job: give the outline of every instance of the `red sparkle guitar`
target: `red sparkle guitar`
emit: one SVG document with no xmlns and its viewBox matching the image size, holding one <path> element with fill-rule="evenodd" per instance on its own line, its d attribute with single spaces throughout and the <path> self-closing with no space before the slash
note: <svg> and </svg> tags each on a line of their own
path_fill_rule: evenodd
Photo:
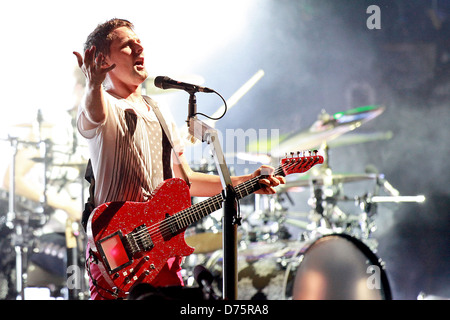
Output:
<svg viewBox="0 0 450 320">
<path fill-rule="evenodd" d="M 169 258 L 176 256 L 187 256 L 193 253 L 194 249 L 185 243 L 184 232 L 189 225 L 203 218 L 222 207 L 224 199 L 222 194 L 218 194 L 192 206 L 189 188 L 184 180 L 177 178 L 165 180 L 154 192 L 150 200 L 146 202 L 111 202 L 100 205 L 91 214 L 87 227 L 88 242 L 102 274 L 109 288 L 104 288 L 115 297 L 120 298 L 126 297 L 133 286 L 139 283 L 147 283 L 151 284 Z M 314 152 L 306 151 L 303 156 L 285 158 L 281 160 L 281 164 L 273 174 L 285 176 L 294 173 L 302 173 L 307 171 L 315 165 L 323 163 L 323 157 Z M 235 187 L 236 196 L 238 200 L 260 189 L 260 176 L 249 180 Z"/>
</svg>

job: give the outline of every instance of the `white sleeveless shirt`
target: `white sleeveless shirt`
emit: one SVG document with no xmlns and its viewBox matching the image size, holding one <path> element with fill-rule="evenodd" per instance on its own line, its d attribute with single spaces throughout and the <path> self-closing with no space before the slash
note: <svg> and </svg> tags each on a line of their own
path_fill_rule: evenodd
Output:
<svg viewBox="0 0 450 320">
<path fill-rule="evenodd" d="M 162 135 L 162 129 L 152 107 L 149 105 L 149 111 L 143 111 L 124 99 L 118 99 L 104 91 L 105 102 L 108 109 L 107 117 L 102 123 L 96 123 L 90 119 L 83 105 L 79 106 L 77 121 L 77 126 L 80 133 L 88 142 L 91 161 L 95 179 L 95 206 L 112 201 L 146 201 L 153 190 L 163 182 Z M 184 150 L 179 133 L 171 115 L 167 110 L 160 108 L 169 129 L 176 153 L 182 154 Z"/>
</svg>

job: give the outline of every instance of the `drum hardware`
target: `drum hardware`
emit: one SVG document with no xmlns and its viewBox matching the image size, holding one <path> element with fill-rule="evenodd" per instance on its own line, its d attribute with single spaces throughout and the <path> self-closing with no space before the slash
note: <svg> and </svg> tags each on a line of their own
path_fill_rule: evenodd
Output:
<svg viewBox="0 0 450 320">
<path fill-rule="evenodd" d="M 313 175 L 309 174 L 305 174 L 294 180 L 288 180 L 285 185 L 277 186 L 281 192 L 291 192 L 292 189 L 299 188 L 304 188 L 312 185 L 313 183 L 315 186 L 334 185 L 339 185 L 345 183 L 357 182 L 366 181 L 376 181 L 378 175 L 374 174 L 359 174 L 341 173 L 337 174 L 331 173 L 330 174 L 324 173 L 316 173 Z M 299 189 L 302 191 L 305 189 Z"/>
<path fill-rule="evenodd" d="M 289 201 L 292 201 L 287 194 L 279 193 L 272 195 L 266 195 L 254 194 L 254 209 L 244 215 L 242 227 L 244 231 L 245 236 L 244 240 L 250 242 L 257 242 L 261 241 L 272 242 L 279 240 L 286 240 L 291 238 L 291 234 L 284 224 L 286 216 L 286 208 L 282 206 L 286 196 Z"/>
<path fill-rule="evenodd" d="M 293 181 L 287 181 L 285 185 L 279 186 L 279 191 L 287 193 L 294 191 L 302 191 L 304 187 L 310 187 L 311 196 L 307 203 L 312 207 L 311 217 L 312 222 L 308 229 L 315 225 L 313 232 L 320 234 L 348 231 L 347 215 L 337 207 L 337 201 L 340 196 L 343 183 L 377 179 L 378 174 L 333 174 L 329 165 L 329 144 L 349 132 L 359 127 L 364 123 L 378 117 L 386 109 L 382 106 L 367 106 L 336 113 L 331 115 L 323 111 L 319 114 L 318 119 L 308 130 L 294 134 L 280 142 L 276 150 L 272 150 L 271 155 L 278 156 L 286 150 L 291 150 L 295 147 L 300 146 L 305 149 L 320 147 L 325 160 L 318 170 L 314 168 L 309 174 L 303 175 Z M 353 135 L 346 140 L 342 140 L 340 145 L 384 139 L 392 138 L 392 132 L 361 135 Z M 338 140 L 335 145 L 339 145 Z"/>
<path fill-rule="evenodd" d="M 55 276 L 35 264 L 31 259 L 37 254 L 45 253 L 37 247 L 42 233 L 47 225 L 54 210 L 48 203 L 49 186 L 55 187 L 57 194 L 69 182 L 73 181 L 66 173 L 59 178 L 52 178 L 52 169 L 60 167 L 79 169 L 82 189 L 81 211 L 84 206 L 84 190 L 82 174 L 86 163 L 74 161 L 65 162 L 57 160 L 59 154 L 72 156 L 68 154 L 66 144 L 59 145 L 55 144 L 49 139 L 43 140 L 42 129 L 53 129 L 53 124 L 43 122 L 42 115 L 39 109 L 37 124 L 21 124 L 14 126 L 18 128 L 35 129 L 39 123 L 39 134 L 38 139 L 30 141 L 10 136 L 6 139 L 1 139 L 9 142 L 11 146 L 11 157 L 10 174 L 9 191 L 2 192 L 1 197 L 5 199 L 5 214 L 0 217 L 1 235 L 5 234 L 7 241 L 2 241 L 2 247 L 14 256 L 10 268 L 14 274 L 7 277 L 9 282 L 13 284 L 10 289 L 8 296 L 14 296 L 14 299 L 24 299 L 26 286 L 45 283 L 41 281 L 35 281 L 43 274 L 47 274 L 46 279 L 50 280 Z M 33 201 L 27 198 L 35 198 L 34 194 L 29 196 L 18 195 L 16 190 L 17 176 L 22 167 L 18 167 L 22 159 L 26 160 L 25 165 L 27 169 L 30 160 L 44 167 L 42 195 L 38 201 Z M 72 237 L 67 239 L 67 262 L 65 257 L 63 262 L 80 266 L 80 270 L 84 270 L 84 235 L 76 225 L 74 221 L 66 230 Z M 89 298 L 89 293 L 87 280 L 81 279 L 81 289 L 77 288 L 76 292 L 69 290 L 69 298 L 78 299 Z M 22 153 L 16 158 L 17 153 L 32 147 L 34 156 L 24 157 Z M 76 149 L 77 144 L 75 140 L 72 152 Z M 76 247 L 68 243 L 73 243 L 75 237 Z M 63 210 L 67 208 L 56 207 Z M 1 268 L 4 272 L 7 268 Z M 80 276 L 85 274 L 81 271 Z M 53 284 L 49 282 L 49 287 Z"/>
<path fill-rule="evenodd" d="M 79 221 L 75 221 L 67 218 L 65 227 L 66 249 L 66 266 L 77 266 L 79 270 L 84 270 L 85 260 L 84 252 L 87 240 L 84 233 L 81 230 L 81 226 Z M 66 162 L 56 161 L 53 155 L 56 152 L 67 156 L 67 152 L 60 151 L 56 151 L 52 149 L 52 157 L 38 157 L 32 158 L 33 161 L 43 163 L 52 168 L 73 168 L 77 170 L 78 174 L 77 180 L 79 180 L 80 188 L 80 212 L 83 212 L 85 201 L 85 185 L 84 172 L 87 165 L 87 160 L 78 162 L 70 161 Z M 71 277 L 71 282 L 79 284 L 79 286 L 67 288 L 67 298 L 70 300 L 86 300 L 89 296 L 88 279 L 84 272 L 76 272 L 71 275 L 65 275 Z M 58 186 L 59 193 L 63 189 L 68 182 L 72 182 L 72 179 L 67 179 L 67 171 L 62 177 L 51 180 L 52 185 Z M 72 149 L 73 154 L 78 146 L 75 133 Z M 50 182 L 48 178 L 46 185 Z M 71 125 L 75 125 L 74 120 Z"/>
<path fill-rule="evenodd" d="M 70 218 L 66 220 L 65 230 L 66 242 L 66 252 L 67 260 L 66 262 L 67 266 L 74 266 L 78 267 L 78 270 L 84 270 L 85 260 L 84 250 L 85 250 L 87 240 L 84 233 L 81 230 L 81 226 L 79 221 L 74 221 Z M 74 272 L 71 274 L 67 274 L 71 282 L 77 284 L 67 288 L 67 298 L 70 300 L 84 300 L 89 298 L 88 279 L 84 272 Z M 55 159 L 51 158 L 48 162 L 48 166 L 54 168 L 73 168 L 77 170 L 78 174 L 77 180 L 79 180 L 80 189 L 80 212 L 82 212 L 85 201 L 85 185 L 84 172 L 88 162 L 55 162 Z M 75 181 L 76 178 L 72 179 L 67 178 L 67 171 L 59 178 L 55 178 L 50 181 L 53 186 L 58 188 L 59 192 L 67 185 L 67 183 Z M 39 162 L 43 162 L 43 158 L 33 158 L 32 160 Z"/>
<path fill-rule="evenodd" d="M 423 195 L 417 195 L 415 196 L 372 196 L 369 200 L 373 203 L 404 203 L 408 202 L 417 203 L 422 203 L 426 201 L 426 197 Z"/>
<path fill-rule="evenodd" d="M 11 300 L 16 299 L 17 295 L 15 285 L 16 282 L 15 277 L 15 267 L 14 269 L 15 261 L 15 255 L 14 248 L 10 246 L 12 241 L 11 238 L 12 236 L 10 232 L 7 234 L 2 234 L 0 241 L 0 300 Z"/>
<path fill-rule="evenodd" d="M 337 205 L 337 200 L 342 190 L 342 184 L 336 182 L 333 178 L 332 172 L 327 163 L 318 180 L 316 175 L 310 180 L 311 184 L 310 186 L 311 190 L 310 197 L 308 203 L 312 209 L 311 211 L 310 218 L 316 226 L 314 232 L 313 238 L 317 236 L 317 233 L 322 235 L 337 232 L 344 232 L 347 227 L 347 216 Z"/>
<path fill-rule="evenodd" d="M 371 218 L 376 214 L 376 204 L 368 200 L 358 204 L 364 212 L 356 217 L 347 214 L 339 208 L 338 203 L 348 197 L 342 196 L 342 186 L 346 183 L 365 181 L 380 181 L 380 175 L 375 173 L 356 174 L 334 174 L 328 165 L 329 141 L 335 139 L 346 132 L 352 131 L 363 123 L 376 117 L 385 109 L 371 106 L 364 108 L 360 108 L 330 116 L 324 113 L 320 116 L 318 121 L 313 125 L 314 129 L 304 133 L 304 142 L 310 143 L 311 148 L 321 145 L 326 155 L 326 161 L 321 167 L 319 172 L 302 175 L 297 181 L 289 181 L 284 185 L 279 187 L 281 193 L 289 193 L 294 188 L 310 187 L 310 198 L 307 203 L 313 208 L 308 216 L 310 223 L 302 221 L 286 216 L 287 210 L 273 210 L 274 203 L 269 201 L 265 203 L 263 211 L 256 201 L 254 217 L 259 221 L 263 221 L 273 217 L 273 213 L 279 215 L 277 221 L 280 225 L 289 224 L 304 229 L 305 239 L 313 243 L 305 247 L 303 243 L 296 241 L 297 247 L 286 251 L 270 247 L 281 242 L 269 242 L 262 238 L 258 238 L 259 242 L 245 242 L 245 246 L 240 249 L 239 261 L 244 258 L 250 266 L 243 266 L 247 271 L 243 273 L 241 263 L 239 267 L 239 284 L 253 287 L 257 292 L 239 299 L 263 298 L 267 296 L 266 286 L 271 281 L 264 276 L 276 270 L 285 270 L 285 289 L 288 290 L 288 279 L 292 290 L 294 278 L 292 274 L 294 269 L 295 276 L 301 273 L 298 269 L 300 265 L 305 266 L 308 259 L 305 254 L 316 257 L 314 251 L 319 253 L 320 259 L 332 257 L 331 253 L 337 250 L 344 250 L 346 259 L 336 260 L 340 263 L 351 261 L 358 266 L 358 279 L 348 272 L 347 282 L 357 288 L 363 279 L 367 281 L 367 263 L 380 268 L 383 274 L 383 264 L 374 254 L 377 245 L 370 245 L 370 235 L 376 228 L 375 224 Z M 381 274 L 382 289 L 377 291 L 360 290 L 361 295 L 353 296 L 347 291 L 344 296 L 335 296 L 344 285 L 329 287 L 327 291 L 312 298 L 351 299 L 390 299 L 390 291 L 386 276 Z M 334 259 L 330 259 L 322 265 L 330 265 L 331 269 L 322 272 L 323 280 L 331 283 L 332 279 L 340 277 L 341 270 L 333 270 Z M 216 263 L 221 257 L 220 252 L 211 256 L 208 266 L 213 269 L 217 267 Z M 245 251 L 245 249 L 254 250 L 255 246 L 261 249 L 268 249 L 266 253 L 254 254 Z M 293 136 L 287 139 L 286 143 L 291 142 L 302 146 L 306 145 Z M 255 266 L 261 266 L 265 263 L 273 266 L 265 270 L 256 270 Z M 254 274 L 251 284 L 243 279 L 244 275 Z M 391 135 L 376 135 L 375 140 L 391 138 Z M 295 298 L 302 298 L 302 292 L 297 290 Z M 332 240 L 332 245 L 326 245 L 325 252 L 321 248 Z M 240 288 L 239 293 L 243 293 L 247 288 Z M 277 277 L 271 276 L 272 282 Z M 282 252 L 289 255 L 278 255 Z M 366 199 L 374 197 L 366 195 Z M 287 292 L 285 298 L 290 298 Z M 261 261 L 261 265 L 254 262 Z M 255 281 L 259 282 L 257 288 Z M 314 250 L 308 249 L 314 246 Z"/>
<path fill-rule="evenodd" d="M 50 158 L 51 148 L 52 144 L 50 140 L 41 140 L 36 142 L 20 140 L 18 138 L 9 136 L 7 140 L 11 143 L 11 162 L 9 176 L 8 207 L 5 224 L 11 231 L 10 242 L 15 254 L 15 294 L 17 299 L 22 300 L 25 296 L 24 291 L 27 285 L 29 258 L 33 251 L 33 247 L 37 234 L 37 230 L 47 222 L 52 209 L 47 204 L 47 188 L 48 182 L 47 169 Z M 16 158 L 19 146 L 20 145 L 35 147 L 40 153 L 42 157 L 44 166 L 44 191 L 39 205 L 34 204 L 28 208 L 23 205 L 29 202 L 16 195 Z M 18 200 L 21 206 L 19 211 Z"/>
<path fill-rule="evenodd" d="M 28 245 L 25 238 L 28 233 L 24 233 L 22 222 L 21 224 L 16 221 L 17 216 L 16 211 L 15 182 L 15 162 L 19 141 L 17 138 L 9 137 L 12 151 L 12 160 L 10 168 L 9 203 L 9 209 L 7 215 L 8 219 L 7 223 L 14 228 L 14 233 L 12 234 L 11 243 L 15 251 L 16 288 L 17 299 L 24 299 L 24 294 L 26 274 L 24 273 L 26 264 Z"/>
</svg>

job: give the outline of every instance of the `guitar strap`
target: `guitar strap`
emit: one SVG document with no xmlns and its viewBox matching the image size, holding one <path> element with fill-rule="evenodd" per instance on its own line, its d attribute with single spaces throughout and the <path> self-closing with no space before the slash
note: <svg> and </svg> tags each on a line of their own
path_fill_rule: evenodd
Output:
<svg viewBox="0 0 450 320">
<path fill-rule="evenodd" d="M 91 159 L 89 159 L 88 162 L 85 173 L 85 180 L 89 182 L 90 183 L 89 192 L 89 198 L 88 198 L 86 203 L 82 214 L 81 223 L 86 232 L 88 220 L 91 213 L 95 208 L 94 197 L 95 183 L 95 179 L 91 163 Z"/>
<path fill-rule="evenodd" d="M 174 152 L 173 153 L 175 154 L 177 161 L 178 165 L 179 163 L 181 168 L 183 178 L 189 187 L 190 186 L 190 182 L 189 181 L 188 176 L 184 168 L 177 152 L 175 151 L 173 143 L 170 137 L 170 132 L 158 106 L 154 103 L 150 97 L 144 95 L 143 97 L 147 104 L 151 106 L 154 112 L 158 119 L 163 130 L 163 134 L 170 144 L 171 147 Z M 163 150 L 164 148 L 164 136 L 163 138 Z M 166 158 L 170 159 L 170 156 Z M 169 169 L 170 167 L 170 162 L 169 164 Z M 164 158 L 163 161 L 164 163 Z"/>
</svg>

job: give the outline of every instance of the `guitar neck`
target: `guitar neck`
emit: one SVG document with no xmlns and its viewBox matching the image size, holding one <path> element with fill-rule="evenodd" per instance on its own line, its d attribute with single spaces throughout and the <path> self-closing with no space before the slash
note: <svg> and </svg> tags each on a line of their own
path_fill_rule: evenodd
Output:
<svg viewBox="0 0 450 320">
<path fill-rule="evenodd" d="M 259 181 L 263 176 L 261 175 L 259 176 L 251 179 L 235 187 L 236 197 L 237 195 L 238 201 L 239 200 L 261 189 L 261 185 Z M 279 176 L 285 176 L 285 174 L 281 166 L 279 166 L 274 172 L 273 174 Z"/>
<path fill-rule="evenodd" d="M 217 194 L 217 195 L 196 204 L 170 217 L 175 222 L 176 229 L 180 230 L 216 211 L 222 208 L 224 199 L 222 194 Z M 239 200 L 257 191 L 261 188 L 259 180 L 264 176 L 260 175 L 249 180 L 235 187 L 236 198 Z M 274 175 L 280 175 L 285 176 L 284 171 L 280 165 L 274 172 Z"/>
</svg>

